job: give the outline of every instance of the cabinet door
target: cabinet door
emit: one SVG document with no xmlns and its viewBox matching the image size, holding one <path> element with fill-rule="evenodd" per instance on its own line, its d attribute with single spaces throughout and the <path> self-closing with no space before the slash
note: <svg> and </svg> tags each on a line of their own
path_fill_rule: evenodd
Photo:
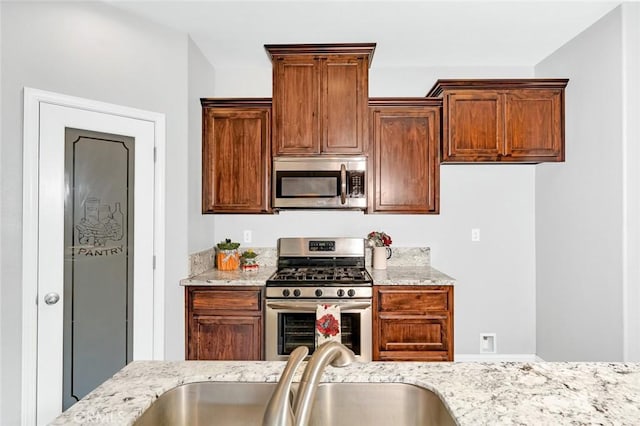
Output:
<svg viewBox="0 0 640 426">
<path fill-rule="evenodd" d="M 439 162 L 438 155 L 439 133 L 439 109 L 435 107 L 409 108 L 400 107 L 374 107 L 371 115 L 374 150 L 373 160 L 374 164 L 373 195 L 369 211 L 380 213 L 437 213 L 439 208 Z"/>
<path fill-rule="evenodd" d="M 322 114 L 322 152 L 327 154 L 336 153 L 362 153 L 367 131 L 366 121 L 368 94 L 368 68 L 364 57 L 332 56 L 321 60 L 322 68 L 322 92 L 321 96 Z"/>
<path fill-rule="evenodd" d="M 268 211 L 268 203 L 270 175 L 269 137 L 270 133 L 270 109 L 203 108 L 203 213 L 229 212 L 234 213 L 256 213 Z"/>
<path fill-rule="evenodd" d="M 189 339 L 188 359 L 205 360 L 261 360 L 261 317 L 249 316 L 196 316 L 192 319 L 190 327 L 191 331 Z"/>
<path fill-rule="evenodd" d="M 449 337 L 449 318 L 446 312 L 427 315 L 413 316 L 394 314 L 380 314 L 378 326 L 378 344 L 377 351 L 379 360 L 448 360 Z"/>
<path fill-rule="evenodd" d="M 485 90 L 477 91 L 458 91 L 446 94 L 444 98 L 442 160 L 447 161 L 497 161 L 504 153 L 504 103 L 501 94 L 496 91 Z"/>
<path fill-rule="evenodd" d="M 518 160 L 555 161 L 564 161 L 562 97 L 562 90 L 522 89 L 524 90 L 509 90 L 505 96 L 506 155 Z"/>
<path fill-rule="evenodd" d="M 311 55 L 299 58 L 281 58 L 275 61 L 274 66 L 273 84 L 274 132 L 274 151 L 275 155 L 284 154 L 316 154 L 320 152 L 320 62 Z"/>
</svg>

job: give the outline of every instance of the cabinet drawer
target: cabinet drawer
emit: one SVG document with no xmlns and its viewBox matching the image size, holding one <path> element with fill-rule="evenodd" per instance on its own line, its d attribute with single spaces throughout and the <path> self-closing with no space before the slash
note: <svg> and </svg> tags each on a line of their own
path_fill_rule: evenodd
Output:
<svg viewBox="0 0 640 426">
<path fill-rule="evenodd" d="M 449 290 L 441 288 L 428 289 L 412 287 L 414 288 L 392 289 L 379 289 L 378 298 L 378 306 L 379 312 L 388 312 L 417 314 L 432 311 L 448 311 L 451 309 L 450 305 Z"/>
<path fill-rule="evenodd" d="M 191 295 L 191 309 L 193 312 L 204 311 L 261 311 L 261 290 L 230 290 L 208 289 L 202 290 L 192 290 Z"/>
</svg>

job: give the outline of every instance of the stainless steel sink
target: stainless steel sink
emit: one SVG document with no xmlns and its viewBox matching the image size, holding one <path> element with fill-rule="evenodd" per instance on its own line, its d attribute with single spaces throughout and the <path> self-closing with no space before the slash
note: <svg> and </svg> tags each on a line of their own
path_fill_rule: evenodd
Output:
<svg viewBox="0 0 640 426">
<path fill-rule="evenodd" d="M 311 414 L 309 425 L 318 426 L 351 426 L 360 425 L 375 426 L 444 425 L 455 425 L 454 421 L 446 408 L 438 396 L 429 390 L 413 385 L 397 383 L 324 383 L 319 385 Z"/>
<path fill-rule="evenodd" d="M 365 425 L 369 426 L 440 425 L 456 425 L 439 397 L 430 391 L 413 385 L 392 383 L 321 383 L 318 388 L 309 424 L 316 426 Z M 261 425 L 264 410 L 276 384 L 272 383 L 200 382 L 180 386 L 165 393 L 144 412 L 134 425 L 141 426 L 151 425 L 156 426 L 169 425 L 173 426 L 190 425 Z"/>
</svg>

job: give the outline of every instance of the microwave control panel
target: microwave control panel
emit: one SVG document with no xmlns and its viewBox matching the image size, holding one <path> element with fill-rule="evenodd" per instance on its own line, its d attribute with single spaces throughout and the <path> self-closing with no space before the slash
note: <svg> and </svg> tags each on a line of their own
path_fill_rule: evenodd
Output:
<svg viewBox="0 0 640 426">
<path fill-rule="evenodd" d="M 350 171 L 349 174 L 348 183 L 349 187 L 348 191 L 350 198 L 363 198 L 365 195 L 364 187 L 365 189 L 365 181 L 364 177 L 365 173 L 364 171 Z"/>
</svg>

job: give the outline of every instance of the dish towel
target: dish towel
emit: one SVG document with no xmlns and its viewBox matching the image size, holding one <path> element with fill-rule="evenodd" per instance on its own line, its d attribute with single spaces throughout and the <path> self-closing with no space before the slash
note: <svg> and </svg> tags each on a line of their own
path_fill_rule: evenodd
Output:
<svg viewBox="0 0 640 426">
<path fill-rule="evenodd" d="M 338 305 L 324 304 L 318 304 L 316 312 L 316 334 L 316 348 L 325 343 L 331 341 L 336 341 L 341 343 L 341 319 L 340 308 Z"/>
</svg>

